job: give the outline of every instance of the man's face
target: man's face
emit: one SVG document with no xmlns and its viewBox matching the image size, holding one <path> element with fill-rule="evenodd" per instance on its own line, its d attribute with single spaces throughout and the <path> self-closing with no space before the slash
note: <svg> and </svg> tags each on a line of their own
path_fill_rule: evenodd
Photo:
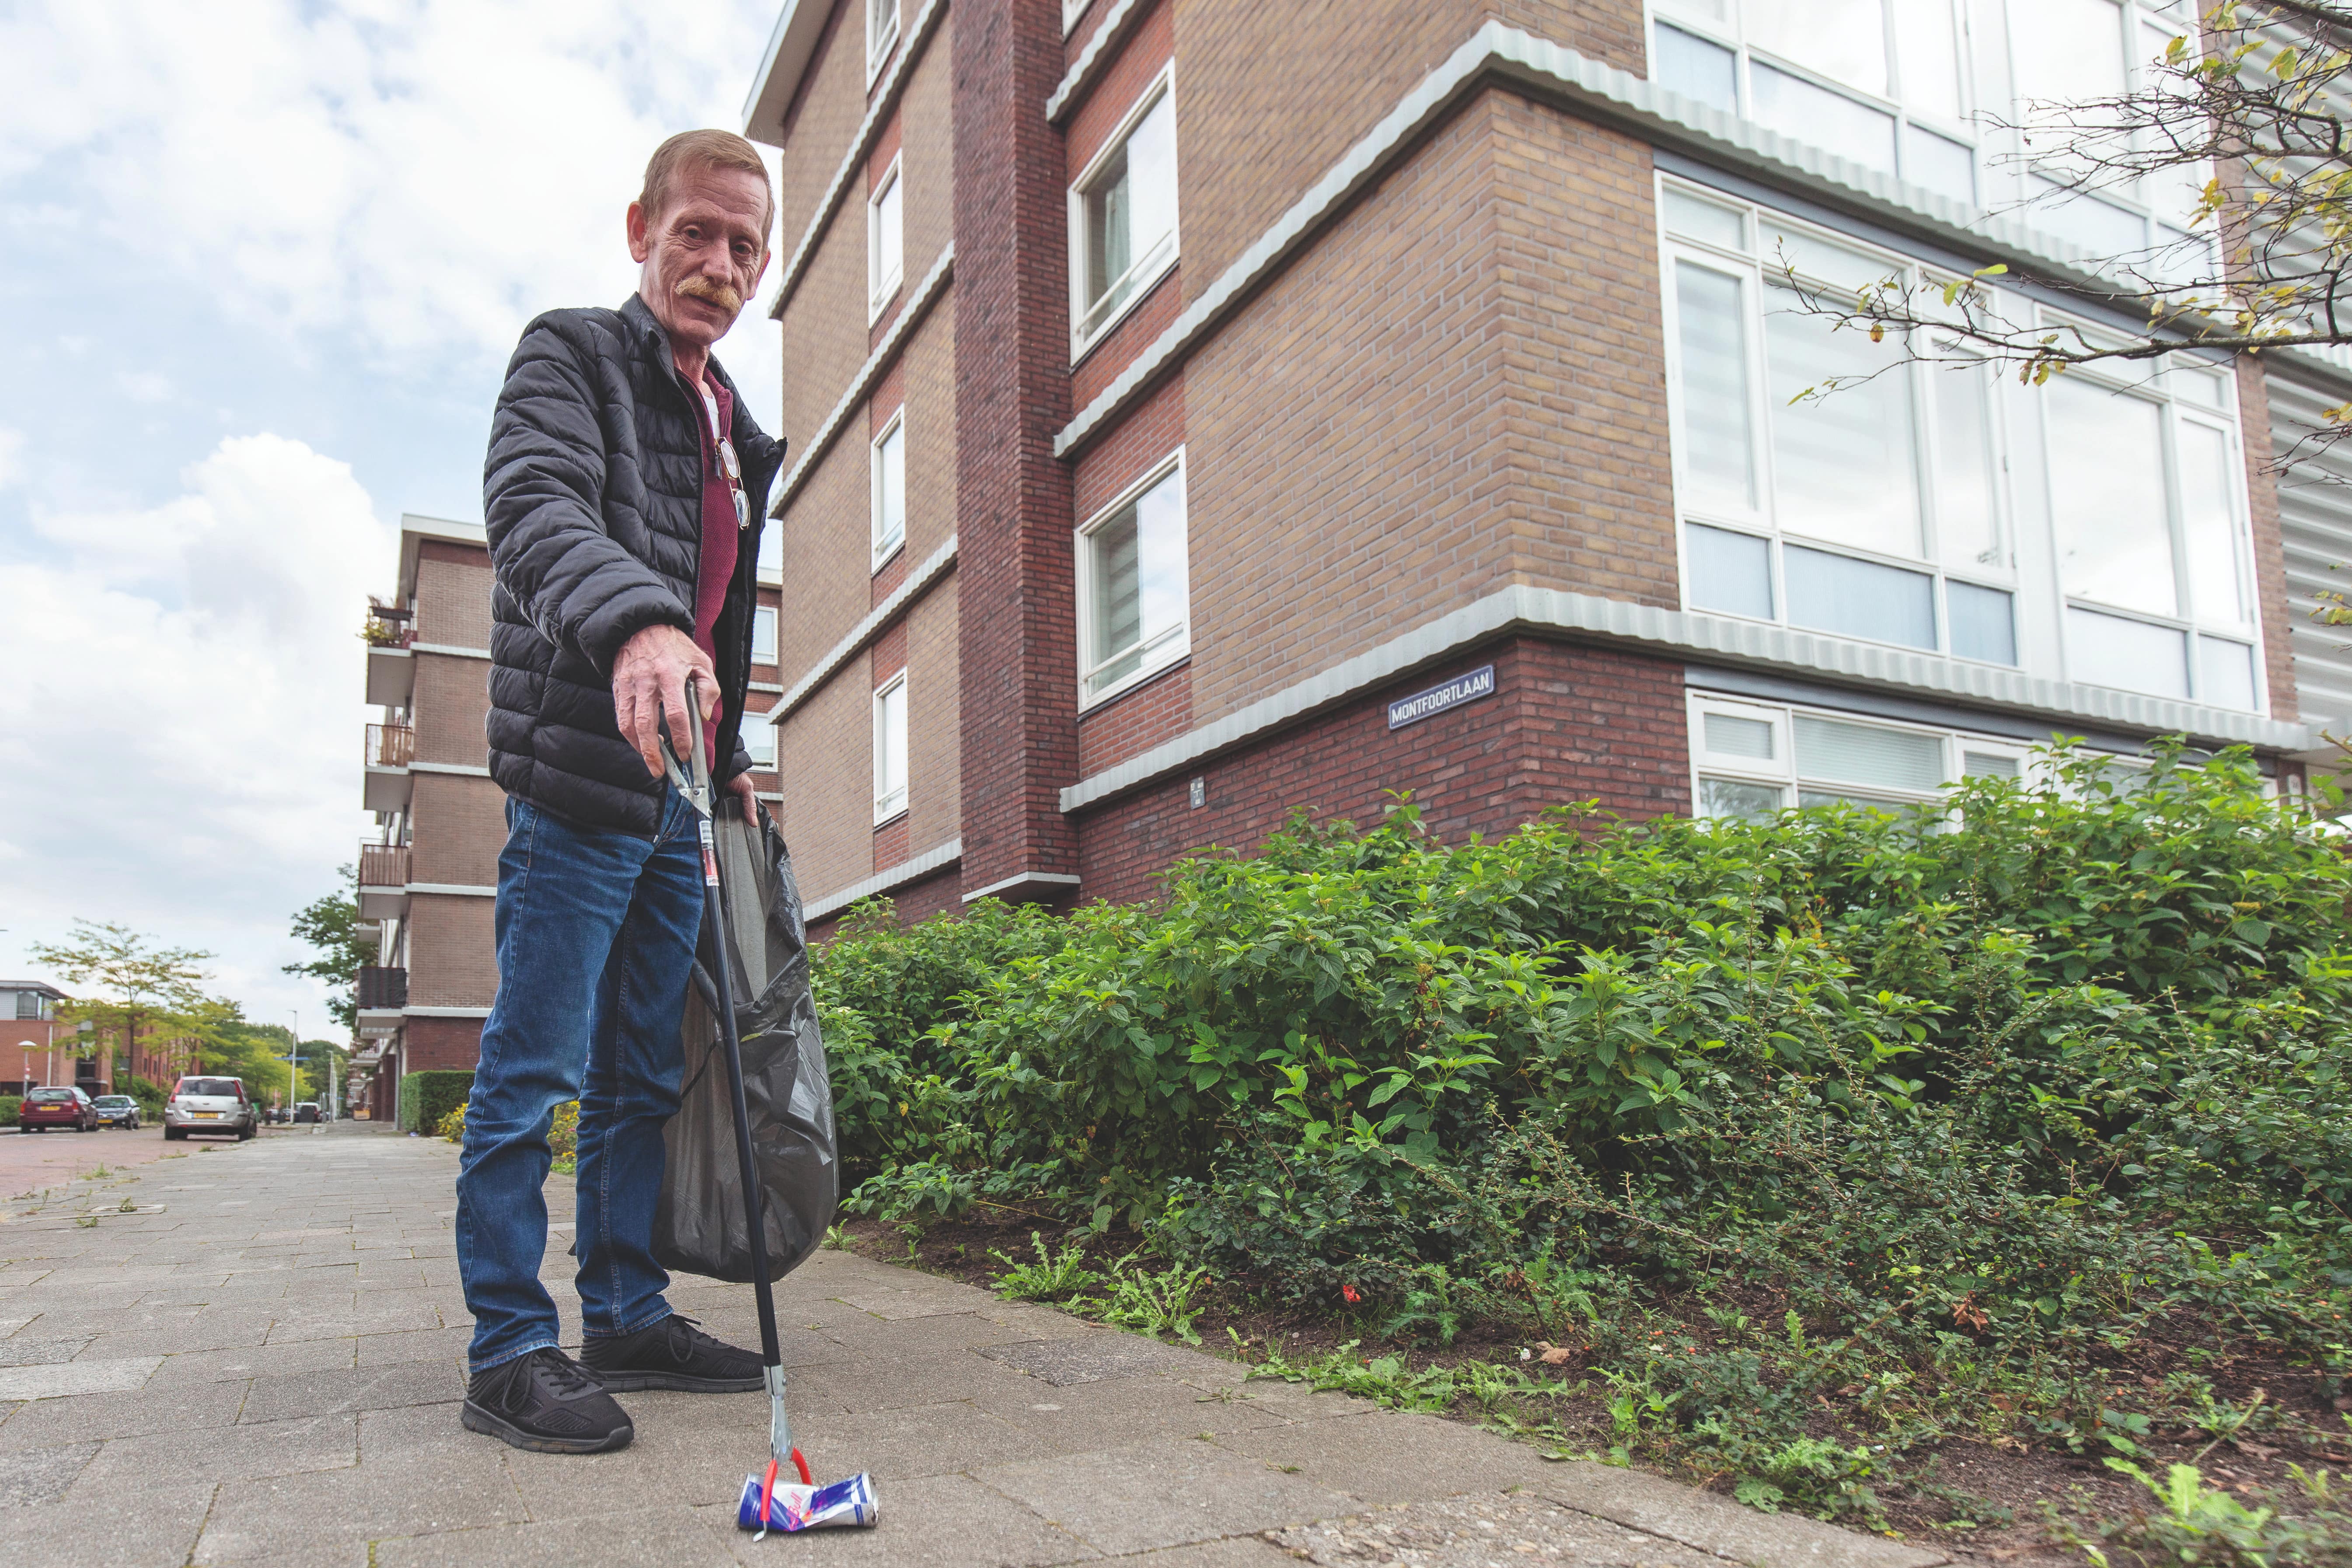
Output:
<svg viewBox="0 0 2352 1568">
<path fill-rule="evenodd" d="M 763 181 L 747 172 L 688 164 L 673 181 L 660 214 L 647 214 L 640 204 L 632 202 L 626 216 L 631 254 L 641 265 L 640 294 L 677 348 L 707 349 L 730 330 L 765 270 L 769 258 L 763 232 L 767 194 Z"/>
</svg>

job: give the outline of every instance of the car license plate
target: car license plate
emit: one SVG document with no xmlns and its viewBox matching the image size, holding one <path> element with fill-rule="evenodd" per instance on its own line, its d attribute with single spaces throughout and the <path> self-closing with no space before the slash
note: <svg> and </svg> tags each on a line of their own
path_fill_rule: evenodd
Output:
<svg viewBox="0 0 2352 1568">
<path fill-rule="evenodd" d="M 200 1110 L 193 1113 L 194 1119 L 218 1119 L 222 1113 L 217 1111 Z"/>
</svg>

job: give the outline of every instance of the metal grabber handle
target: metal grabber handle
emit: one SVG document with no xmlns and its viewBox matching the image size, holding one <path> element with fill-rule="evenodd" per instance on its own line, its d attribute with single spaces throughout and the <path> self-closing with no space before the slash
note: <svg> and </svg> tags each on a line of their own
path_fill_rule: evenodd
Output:
<svg viewBox="0 0 2352 1568">
<path fill-rule="evenodd" d="M 711 963 L 720 1005 L 715 1009 L 729 1081 L 761 1341 L 764 1379 L 771 1401 L 771 1457 L 761 1487 L 759 1537 L 764 1536 L 779 1467 L 789 1459 L 805 1486 L 814 1484 L 808 1465 L 792 1440 L 784 1397 L 785 1385 L 765 1242 L 763 1196 L 759 1184 L 748 1112 L 729 935 L 714 837 L 714 804 L 698 679 L 690 677 L 686 687 L 690 712 L 688 768 L 682 773 L 669 736 L 667 716 L 657 714 L 666 773 L 697 815 L 705 884 L 704 926 L 711 934 Z"/>
</svg>

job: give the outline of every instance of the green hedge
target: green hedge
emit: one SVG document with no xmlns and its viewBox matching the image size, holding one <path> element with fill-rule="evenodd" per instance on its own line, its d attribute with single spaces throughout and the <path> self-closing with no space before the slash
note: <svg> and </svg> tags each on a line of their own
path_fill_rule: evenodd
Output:
<svg viewBox="0 0 2352 1568">
<path fill-rule="evenodd" d="M 151 1118 L 161 1118 L 169 1091 L 148 1079 L 133 1075 L 127 1075 L 118 1081 L 116 1091 L 130 1095 L 137 1104 L 142 1115 Z"/>
<path fill-rule="evenodd" d="M 466 1104 L 475 1074 L 470 1070 L 441 1069 L 407 1073 L 401 1079 L 398 1100 L 398 1125 L 402 1130 L 429 1132 L 437 1128 L 451 1110 Z"/>
<path fill-rule="evenodd" d="M 16 1121 L 21 1102 L 21 1096 L 0 1096 L 0 1127 L 12 1126 Z"/>
</svg>

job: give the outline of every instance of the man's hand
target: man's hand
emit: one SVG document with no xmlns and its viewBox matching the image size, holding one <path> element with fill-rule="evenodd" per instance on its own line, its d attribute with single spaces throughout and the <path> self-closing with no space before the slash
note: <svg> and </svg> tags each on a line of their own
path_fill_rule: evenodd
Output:
<svg viewBox="0 0 2352 1568">
<path fill-rule="evenodd" d="M 756 826 L 758 820 L 758 807 L 751 773 L 747 772 L 733 776 L 719 787 L 739 799 L 744 823 Z"/>
<path fill-rule="evenodd" d="M 719 690 L 710 660 L 687 634 L 669 625 L 647 626 L 629 637 L 614 664 L 613 692 L 619 731 L 638 752 L 651 773 L 658 776 L 664 773 L 659 742 L 664 715 L 676 753 L 682 761 L 690 755 L 692 728 L 719 703 Z M 690 676 L 698 681 L 697 693 L 709 707 L 691 713 L 685 688 Z"/>
</svg>

